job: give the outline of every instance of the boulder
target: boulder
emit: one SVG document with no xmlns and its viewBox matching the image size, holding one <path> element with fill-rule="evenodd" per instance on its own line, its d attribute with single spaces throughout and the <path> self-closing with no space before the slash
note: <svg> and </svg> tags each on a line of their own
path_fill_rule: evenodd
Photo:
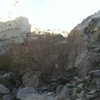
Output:
<svg viewBox="0 0 100 100">
<path fill-rule="evenodd" d="M 33 94 L 29 96 L 25 99 L 20 99 L 23 100 L 43 100 L 43 97 L 39 94 Z"/>
<path fill-rule="evenodd" d="M 8 72 L 10 73 L 5 73 L 3 76 L 4 79 L 8 81 L 15 87 L 19 85 L 18 82 L 18 80 L 16 74 L 13 72 Z"/>
<path fill-rule="evenodd" d="M 92 77 L 96 77 L 100 78 L 100 70 L 99 69 L 97 70 L 93 70 L 89 72 L 89 75 Z"/>
<path fill-rule="evenodd" d="M 10 80 L 15 78 L 16 76 L 17 75 L 13 72 L 9 72 L 7 73 L 6 73 L 3 75 L 4 79 Z"/>
<path fill-rule="evenodd" d="M 62 90 L 55 98 L 55 99 L 60 100 L 71 100 L 69 95 L 70 93 L 69 94 L 69 89 L 67 85 L 65 85 Z"/>
<path fill-rule="evenodd" d="M 56 100 L 52 95 L 51 93 L 46 93 L 38 94 L 36 90 L 34 88 L 26 87 L 25 88 L 19 89 L 18 93 L 17 94 L 17 98 L 21 100 Z"/>
<path fill-rule="evenodd" d="M 33 88 L 31 87 L 24 87 L 26 88 L 22 88 L 18 90 L 17 94 L 17 98 L 23 100 L 24 100 L 31 95 L 37 91 Z"/>
<path fill-rule="evenodd" d="M 59 94 L 61 91 L 63 87 L 63 85 L 58 85 L 56 89 L 56 94 Z"/>
<path fill-rule="evenodd" d="M 29 71 L 25 73 L 22 78 L 23 84 L 25 87 L 31 87 L 35 88 L 39 86 L 41 83 L 40 77 L 41 73 L 42 72 L 36 71 Z"/>
<path fill-rule="evenodd" d="M 2 100 L 17 100 L 15 95 L 13 94 L 7 94 L 9 95 L 4 95 L 2 98 Z"/>
<path fill-rule="evenodd" d="M 87 94 L 86 97 L 88 100 L 91 99 L 93 99 L 97 97 L 97 94 Z"/>
<path fill-rule="evenodd" d="M 0 84 L 0 94 L 6 94 L 10 93 L 10 90 L 6 87 L 4 85 Z"/>
<path fill-rule="evenodd" d="M 56 100 L 53 96 L 49 96 L 46 94 L 41 94 L 43 95 L 37 94 L 32 94 L 32 95 L 25 99 L 21 99 L 24 100 Z"/>
<path fill-rule="evenodd" d="M 2 84 L 11 90 L 14 88 L 12 84 L 6 79 L 2 76 L 0 78 L 0 84 Z"/>
</svg>

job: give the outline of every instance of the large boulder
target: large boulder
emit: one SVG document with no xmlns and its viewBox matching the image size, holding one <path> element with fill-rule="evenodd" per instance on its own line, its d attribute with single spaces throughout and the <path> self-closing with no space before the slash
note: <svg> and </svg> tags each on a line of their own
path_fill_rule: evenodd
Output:
<svg viewBox="0 0 100 100">
<path fill-rule="evenodd" d="M 9 21 L 5 22 L 0 22 L 0 54 L 5 53 L 9 46 L 13 43 L 23 43 L 25 40 L 27 36 L 27 33 L 30 32 L 30 25 L 27 18 L 21 17 L 19 17 L 14 20 Z"/>
<path fill-rule="evenodd" d="M 48 94 L 48 93 L 43 94 L 42 92 L 42 94 L 38 94 L 36 90 L 33 89 L 35 88 L 26 87 L 25 88 L 19 89 L 18 93 L 17 94 L 17 98 L 21 100 L 56 100 L 53 96 L 49 95 Z"/>
</svg>

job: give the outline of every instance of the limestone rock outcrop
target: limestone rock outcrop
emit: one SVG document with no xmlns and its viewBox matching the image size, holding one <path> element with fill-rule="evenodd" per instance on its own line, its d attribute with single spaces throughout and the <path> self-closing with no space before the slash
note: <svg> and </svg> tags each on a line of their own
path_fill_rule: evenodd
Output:
<svg viewBox="0 0 100 100">
<path fill-rule="evenodd" d="M 95 66 L 98 66 L 99 68 L 100 60 L 100 11 L 98 11 L 98 12 L 88 17 L 82 21 L 83 22 L 78 25 L 72 30 L 70 36 L 72 37 L 73 35 L 75 39 L 75 43 L 76 41 L 78 42 L 77 45 L 79 45 L 78 48 L 80 45 L 80 50 L 77 49 L 76 51 L 80 51 L 77 54 L 75 61 L 75 68 L 76 66 L 79 70 L 79 73 L 83 76 L 87 75 L 88 71 L 92 69 L 95 69 Z M 75 34 L 76 36 L 76 37 L 74 36 Z"/>
<path fill-rule="evenodd" d="M 19 17 L 14 20 L 9 21 L 5 22 L 0 22 L 0 54 L 5 53 L 9 46 L 13 43 L 23 43 L 27 36 L 27 33 L 30 32 L 30 25 L 27 18 L 21 17 Z"/>
</svg>

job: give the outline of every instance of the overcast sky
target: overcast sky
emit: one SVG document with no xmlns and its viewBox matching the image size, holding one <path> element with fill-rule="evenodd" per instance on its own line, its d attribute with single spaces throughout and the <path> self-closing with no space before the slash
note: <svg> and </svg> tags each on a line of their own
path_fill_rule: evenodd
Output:
<svg viewBox="0 0 100 100">
<path fill-rule="evenodd" d="M 19 4 L 18 2 L 17 7 L 14 7 L 15 4 L 14 3 L 15 0 L 0 0 L 0 19 L 4 19 L 5 20 L 8 16 L 9 14 L 9 17 L 24 16 L 28 17 L 30 22 L 32 25 L 36 24 L 38 26 L 42 28 L 47 28 L 60 29 L 69 31 L 75 26 L 79 23 L 85 18 L 90 15 L 100 10 L 100 0 L 19 0 Z"/>
</svg>

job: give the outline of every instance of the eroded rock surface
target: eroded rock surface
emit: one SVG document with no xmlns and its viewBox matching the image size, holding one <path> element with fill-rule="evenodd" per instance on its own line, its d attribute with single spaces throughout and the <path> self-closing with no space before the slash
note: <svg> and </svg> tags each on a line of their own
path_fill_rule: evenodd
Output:
<svg viewBox="0 0 100 100">
<path fill-rule="evenodd" d="M 14 20 L 6 22 L 0 22 L 0 54 L 5 53 L 7 49 L 11 44 L 16 43 L 23 43 L 25 40 L 27 36 L 26 32 L 27 33 L 30 32 L 30 25 L 27 18 L 21 17 L 19 17 Z"/>
<path fill-rule="evenodd" d="M 75 68 L 76 66 L 79 70 L 79 73 L 83 76 L 87 75 L 88 71 L 93 68 L 95 67 L 93 66 L 98 66 L 100 63 L 100 11 L 96 13 L 95 14 L 88 17 L 81 23 L 74 28 L 71 33 L 71 36 L 76 34 L 76 41 L 80 40 L 77 44 L 81 47 L 79 53 L 78 51 L 77 56 L 75 62 Z"/>
</svg>

